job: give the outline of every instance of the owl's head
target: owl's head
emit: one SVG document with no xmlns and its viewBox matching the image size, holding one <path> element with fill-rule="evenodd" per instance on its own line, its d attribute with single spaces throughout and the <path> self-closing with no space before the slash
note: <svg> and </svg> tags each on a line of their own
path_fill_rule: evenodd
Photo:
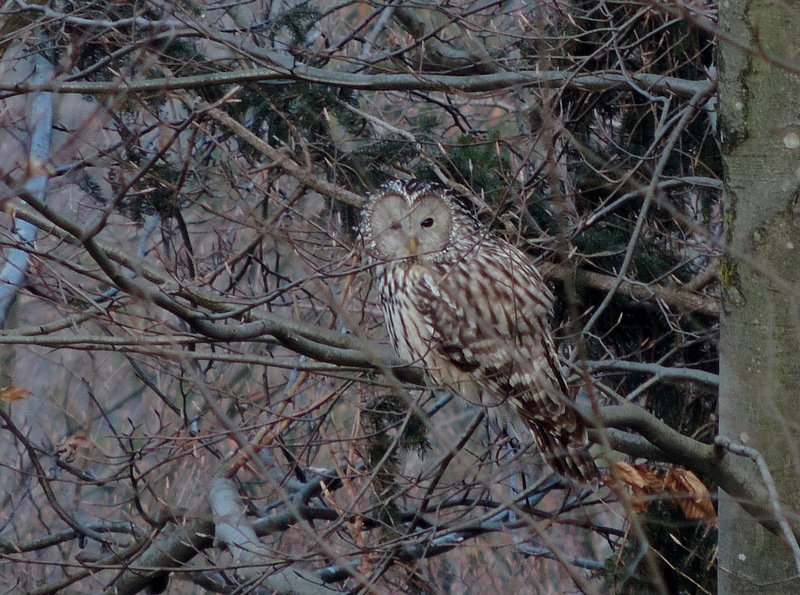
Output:
<svg viewBox="0 0 800 595">
<path fill-rule="evenodd" d="M 369 255 L 379 261 L 384 262 L 412 257 L 435 262 L 444 261 L 456 251 L 462 251 L 465 241 L 476 234 L 480 226 L 471 211 L 472 207 L 469 200 L 439 183 L 415 180 L 394 180 L 385 184 L 367 197 L 360 214 L 359 230 L 360 242 Z"/>
</svg>

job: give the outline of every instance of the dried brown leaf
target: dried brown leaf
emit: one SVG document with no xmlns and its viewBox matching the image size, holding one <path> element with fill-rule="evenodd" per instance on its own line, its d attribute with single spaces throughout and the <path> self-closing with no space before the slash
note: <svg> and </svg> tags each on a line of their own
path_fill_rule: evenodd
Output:
<svg viewBox="0 0 800 595">
<path fill-rule="evenodd" d="M 634 510 L 638 513 L 643 513 L 648 509 L 651 502 L 650 496 L 664 492 L 664 478 L 659 476 L 654 471 L 643 465 L 631 465 L 623 461 L 615 462 L 617 470 L 617 475 L 618 479 L 630 488 L 633 496 L 632 503 Z"/>
<path fill-rule="evenodd" d="M 5 388 L 0 388 L 0 399 L 8 403 L 21 401 L 33 395 L 33 393 L 21 388 L 13 386 L 10 386 Z"/>
<path fill-rule="evenodd" d="M 693 472 L 685 469 L 673 468 L 668 474 L 666 480 L 667 490 L 678 497 L 677 502 L 688 519 L 701 520 L 712 526 L 716 526 L 717 518 L 709 490 Z"/>
</svg>

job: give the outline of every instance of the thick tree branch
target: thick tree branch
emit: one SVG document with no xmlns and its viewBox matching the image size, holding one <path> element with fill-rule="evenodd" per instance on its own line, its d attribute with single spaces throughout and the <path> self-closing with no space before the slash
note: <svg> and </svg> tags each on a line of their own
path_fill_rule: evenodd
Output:
<svg viewBox="0 0 800 595">
<path fill-rule="evenodd" d="M 616 287 L 616 294 L 626 296 L 639 301 L 658 300 L 683 312 L 692 313 L 698 313 L 710 316 L 719 316 L 721 309 L 719 298 L 698 293 L 680 290 L 656 284 L 635 283 L 624 279 L 620 281 L 617 277 L 584 270 L 577 270 L 577 283 L 597 290 L 610 291 Z M 541 266 L 543 274 L 549 278 L 562 280 L 575 273 L 566 267 L 554 266 Z"/>
<path fill-rule="evenodd" d="M 363 202 L 363 197 L 321 178 L 318 172 L 309 167 L 304 167 L 299 164 L 284 151 L 276 149 L 219 108 L 208 107 L 204 102 L 199 102 L 198 106 L 221 124 L 230 130 L 274 162 L 278 166 L 305 186 L 315 190 L 321 194 L 344 203 L 359 207 Z"/>
<path fill-rule="evenodd" d="M 190 28 L 182 29 L 177 28 L 159 34 L 173 38 L 199 36 L 222 45 L 244 58 L 262 64 L 262 68 L 256 68 L 181 77 L 173 77 L 135 81 L 93 82 L 75 82 L 55 81 L 33 84 L 11 83 L 0 82 L 0 91 L 5 91 L 7 96 L 43 91 L 100 95 L 125 93 L 156 92 L 221 85 L 294 81 L 322 84 L 353 89 L 377 91 L 437 91 L 469 93 L 498 91 L 520 86 L 531 86 L 545 88 L 560 88 L 569 87 L 594 92 L 628 89 L 632 80 L 643 89 L 662 94 L 673 94 L 686 98 L 694 96 L 697 91 L 707 85 L 707 81 L 694 81 L 665 76 L 648 74 L 595 73 L 589 74 L 564 71 L 539 71 L 535 70 L 464 76 L 419 74 L 364 74 L 318 68 L 301 63 L 291 54 L 261 47 L 240 37 L 211 30 L 198 23 L 191 23 Z"/>
<path fill-rule="evenodd" d="M 231 479 L 214 478 L 209 491 L 209 498 L 213 513 L 215 528 L 215 538 L 219 543 L 224 543 L 231 554 L 242 578 L 255 581 L 275 592 L 288 592 L 300 595 L 333 595 L 340 592 L 325 586 L 316 573 L 296 566 L 280 567 L 285 565 L 280 561 L 271 559 L 272 550 L 264 545 L 258 538 L 249 519 L 244 515 L 245 507 L 238 493 L 236 485 Z"/>
<path fill-rule="evenodd" d="M 105 595 L 134 595 L 147 587 L 155 580 L 162 579 L 165 571 L 181 568 L 199 553 L 213 545 L 214 523 L 210 511 L 206 511 L 199 516 L 181 525 L 172 526 L 172 531 L 164 538 L 155 540 L 139 559 L 120 575 L 105 591 Z"/>
<path fill-rule="evenodd" d="M 669 367 L 653 363 L 633 362 L 621 360 L 604 360 L 600 361 L 583 361 L 581 365 L 586 365 L 590 371 L 607 370 L 618 370 L 626 372 L 634 372 L 651 374 L 665 378 L 672 378 L 678 380 L 690 380 L 714 386 L 719 386 L 719 378 L 717 374 L 691 368 L 679 367 Z"/>
<path fill-rule="evenodd" d="M 393 17 L 399 23 L 414 37 L 416 42 L 421 45 L 417 48 L 420 58 L 413 54 L 407 61 L 414 66 L 418 65 L 425 72 L 447 72 L 462 74 L 488 74 L 498 72 L 499 66 L 483 46 L 476 44 L 469 44 L 469 49 L 455 48 L 452 43 L 443 43 L 438 39 L 436 31 L 428 33 L 428 28 L 422 20 L 418 18 L 414 10 L 398 5 L 393 8 Z"/>
<path fill-rule="evenodd" d="M 126 93 L 161 92 L 199 88 L 215 85 L 296 81 L 314 83 L 368 91 L 439 91 L 451 93 L 481 93 L 506 90 L 513 87 L 528 86 L 543 88 L 558 88 L 569 87 L 592 92 L 622 90 L 629 87 L 629 78 L 617 73 L 577 74 L 567 71 L 527 71 L 465 76 L 420 74 L 358 74 L 325 70 L 301 64 L 268 68 L 258 68 L 192 76 L 119 82 L 70 82 L 54 81 L 40 84 L 0 83 L 0 89 L 6 97 L 43 91 L 73 94 L 104 95 Z M 644 88 L 662 94 L 674 94 L 682 97 L 691 96 L 701 82 L 648 74 L 632 74 L 631 78 Z"/>
<path fill-rule="evenodd" d="M 635 431 L 663 454 L 663 461 L 682 465 L 708 478 L 731 496 L 761 524 L 770 531 L 782 536 L 782 529 L 774 514 L 774 502 L 756 466 L 750 459 L 736 456 L 722 447 L 702 443 L 679 433 L 640 407 L 632 405 L 601 407 L 597 426 Z M 800 518 L 797 514 L 787 515 L 787 521 L 796 535 L 800 534 Z M 579 411 L 588 420 L 595 420 L 589 407 L 578 406 Z M 626 443 L 612 434 L 616 447 L 625 447 Z M 641 444 L 631 443 L 633 454 L 638 455 Z"/>
</svg>

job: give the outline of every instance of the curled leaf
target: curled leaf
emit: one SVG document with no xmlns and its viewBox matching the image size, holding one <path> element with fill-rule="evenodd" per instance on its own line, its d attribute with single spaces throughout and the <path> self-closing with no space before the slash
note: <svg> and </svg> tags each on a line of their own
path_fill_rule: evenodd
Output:
<svg viewBox="0 0 800 595">
<path fill-rule="evenodd" d="M 712 526 L 716 526 L 717 518 L 713 505 L 710 492 L 698 477 L 692 472 L 686 469 L 672 468 L 668 474 L 666 480 L 667 490 L 677 497 L 677 502 L 688 519 L 701 520 Z"/>
<path fill-rule="evenodd" d="M 660 476 L 652 470 L 643 465 L 631 465 L 623 461 L 615 462 L 619 480 L 630 488 L 633 496 L 632 504 L 635 511 L 639 513 L 645 512 L 649 507 L 652 500 L 649 496 L 664 492 L 664 478 Z"/>
<path fill-rule="evenodd" d="M 24 389 L 14 386 L 8 386 L 10 387 L 0 388 L 0 399 L 8 403 L 21 401 L 33 395 L 34 393 Z"/>
</svg>

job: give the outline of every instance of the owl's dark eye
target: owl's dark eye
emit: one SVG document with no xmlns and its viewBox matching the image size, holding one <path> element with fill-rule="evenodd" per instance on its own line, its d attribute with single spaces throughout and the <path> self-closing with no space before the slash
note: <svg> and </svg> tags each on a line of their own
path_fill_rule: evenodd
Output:
<svg viewBox="0 0 800 595">
<path fill-rule="evenodd" d="M 430 217 L 428 217 L 421 221 L 420 225 L 424 228 L 428 228 L 431 227 L 434 223 L 434 219 Z"/>
</svg>

